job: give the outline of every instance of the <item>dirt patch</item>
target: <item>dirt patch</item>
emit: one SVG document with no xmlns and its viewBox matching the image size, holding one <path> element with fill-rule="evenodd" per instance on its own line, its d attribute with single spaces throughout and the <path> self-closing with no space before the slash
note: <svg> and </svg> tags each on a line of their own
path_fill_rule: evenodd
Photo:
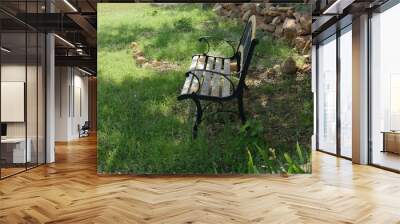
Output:
<svg viewBox="0 0 400 224">
<path fill-rule="evenodd" d="M 140 50 L 137 43 L 136 42 L 132 42 L 130 46 L 132 50 L 132 56 L 134 60 L 135 60 L 137 65 L 144 68 L 149 68 L 154 69 L 159 71 L 172 70 L 178 70 L 179 66 L 176 64 L 165 61 L 152 60 L 145 58 L 145 57 L 144 53 Z"/>
</svg>

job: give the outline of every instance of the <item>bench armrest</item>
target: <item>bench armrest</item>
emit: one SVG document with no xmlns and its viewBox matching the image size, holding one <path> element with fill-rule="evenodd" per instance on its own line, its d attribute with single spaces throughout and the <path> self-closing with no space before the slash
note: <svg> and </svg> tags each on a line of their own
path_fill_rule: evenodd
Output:
<svg viewBox="0 0 400 224">
<path fill-rule="evenodd" d="M 188 76 L 188 75 L 192 75 L 198 80 L 199 86 L 198 91 L 197 89 L 196 93 L 201 89 L 201 85 L 200 78 L 194 73 L 198 71 L 201 72 L 205 72 L 212 73 L 214 75 L 219 75 L 223 77 L 227 80 L 228 80 L 231 85 L 233 92 L 237 91 L 236 90 L 236 86 L 233 82 L 230 77 L 226 76 L 228 75 L 220 72 L 218 72 L 214 71 L 205 69 L 194 69 L 189 71 L 185 74 Z M 235 76 L 231 76 L 232 78 L 236 78 Z"/>
<path fill-rule="evenodd" d="M 199 42 L 206 42 L 207 44 L 207 51 L 202 54 L 207 55 L 209 55 L 208 54 L 210 50 L 210 43 L 211 41 L 218 42 L 225 42 L 230 45 L 230 46 L 232 49 L 232 57 L 236 54 L 236 50 L 234 44 L 237 41 L 232 40 L 224 39 L 214 36 L 203 36 L 198 39 Z"/>
</svg>

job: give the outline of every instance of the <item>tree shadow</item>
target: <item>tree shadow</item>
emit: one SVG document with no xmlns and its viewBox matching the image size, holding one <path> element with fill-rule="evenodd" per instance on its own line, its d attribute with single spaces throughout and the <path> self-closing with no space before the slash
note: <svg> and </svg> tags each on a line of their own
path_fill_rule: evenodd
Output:
<svg viewBox="0 0 400 224">
<path fill-rule="evenodd" d="M 244 145 L 235 135 L 236 129 L 229 125 L 220 128 L 220 133 L 214 133 L 213 139 L 209 138 L 209 124 L 206 120 L 201 125 L 197 139 L 192 139 L 193 114 L 189 113 L 190 102 L 178 102 L 176 98 L 183 82 L 184 78 L 183 74 L 173 74 L 155 74 L 143 79 L 137 79 L 132 76 L 127 76 L 121 81 L 114 81 L 110 79 L 99 79 L 98 115 L 99 119 L 98 130 L 98 164 L 99 172 L 116 173 L 156 174 L 189 173 L 215 173 L 214 167 L 218 167 L 222 173 L 222 168 L 229 172 L 244 172 L 246 165 L 246 153 Z M 235 121 L 234 125 L 240 124 Z"/>
<path fill-rule="evenodd" d="M 123 23 L 117 26 L 105 25 L 101 27 L 98 32 L 98 47 L 100 50 L 111 51 L 118 51 L 125 48 L 131 44 L 131 42 L 136 40 L 145 33 L 154 33 L 154 29 L 149 27 L 145 27 L 138 25 L 133 25 Z"/>
</svg>

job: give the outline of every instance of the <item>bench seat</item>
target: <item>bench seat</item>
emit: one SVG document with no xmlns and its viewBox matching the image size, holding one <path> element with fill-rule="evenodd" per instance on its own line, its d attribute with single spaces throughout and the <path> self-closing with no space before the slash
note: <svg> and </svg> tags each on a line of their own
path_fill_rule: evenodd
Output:
<svg viewBox="0 0 400 224">
<path fill-rule="evenodd" d="M 196 55 L 193 56 L 191 66 L 190 66 L 188 75 L 184 83 L 181 93 L 182 96 L 189 95 L 196 93 L 200 96 L 217 97 L 222 98 L 231 96 L 233 93 L 233 88 L 230 82 L 227 78 L 231 79 L 235 77 L 231 75 L 231 58 L 225 58 L 209 56 L 202 56 Z M 191 70 L 194 73 L 190 73 Z"/>
</svg>

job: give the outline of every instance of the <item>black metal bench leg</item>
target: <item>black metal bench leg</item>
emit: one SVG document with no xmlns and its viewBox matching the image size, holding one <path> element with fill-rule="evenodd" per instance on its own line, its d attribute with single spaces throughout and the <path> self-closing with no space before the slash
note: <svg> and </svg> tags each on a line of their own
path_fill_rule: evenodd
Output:
<svg viewBox="0 0 400 224">
<path fill-rule="evenodd" d="M 193 138 L 196 138 L 197 136 L 198 126 L 201 122 L 203 111 L 201 107 L 201 104 L 199 100 L 195 98 L 193 98 L 194 103 L 195 101 L 196 107 L 196 118 L 195 123 L 193 129 Z"/>
<path fill-rule="evenodd" d="M 239 95 L 238 99 L 238 103 L 239 115 L 241 120 L 243 124 L 246 122 L 245 113 L 244 115 L 243 100 L 243 96 L 241 95 Z"/>
<path fill-rule="evenodd" d="M 247 84 L 245 82 L 244 84 L 244 88 L 245 90 L 249 90 L 249 88 Z"/>
</svg>

